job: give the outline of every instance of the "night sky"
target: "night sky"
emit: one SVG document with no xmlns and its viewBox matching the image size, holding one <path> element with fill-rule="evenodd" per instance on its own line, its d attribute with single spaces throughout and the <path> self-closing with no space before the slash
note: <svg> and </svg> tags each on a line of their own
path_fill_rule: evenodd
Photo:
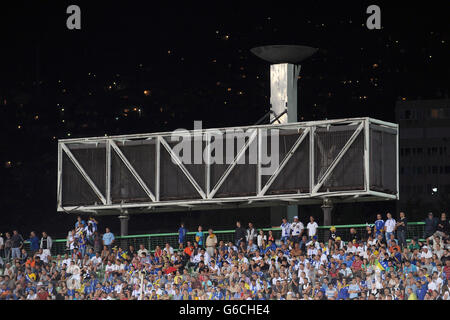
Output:
<svg viewBox="0 0 450 320">
<path fill-rule="evenodd" d="M 323 1 L 298 1 L 295 8 L 288 2 L 274 1 L 272 7 L 257 1 L 223 2 L 158 2 L 166 5 L 156 5 L 154 1 L 101 2 L 97 1 L 15 1 L 14 6 L 1 4 L 0 17 L 0 189 L 1 233 L 18 227 L 25 236 L 30 231 L 48 229 L 53 235 L 64 236 L 75 217 L 56 213 L 57 139 L 135 133 L 169 131 L 179 128 L 192 129 L 194 120 L 202 120 L 204 128 L 246 125 L 253 124 L 269 111 L 269 65 L 250 53 L 251 47 L 274 44 L 299 44 L 320 48 L 319 52 L 302 65 L 299 94 L 299 120 L 312 120 L 367 116 L 394 122 L 394 106 L 398 99 L 427 99 L 449 97 L 449 32 L 448 5 L 430 2 L 401 2 L 335 1 L 333 5 Z M 365 24 L 367 18 L 366 9 L 369 4 L 378 4 L 381 8 L 383 30 L 368 30 Z M 66 25 L 66 7 L 74 3 L 81 7 L 81 30 L 67 30 Z M 165 224 L 146 218 L 147 226 L 130 224 L 130 234 L 142 230 L 161 230 Z"/>
</svg>

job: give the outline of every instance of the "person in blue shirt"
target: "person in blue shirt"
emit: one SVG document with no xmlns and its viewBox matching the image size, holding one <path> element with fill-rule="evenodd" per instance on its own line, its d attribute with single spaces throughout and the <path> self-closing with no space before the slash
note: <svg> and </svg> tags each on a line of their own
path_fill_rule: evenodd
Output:
<svg viewBox="0 0 450 320">
<path fill-rule="evenodd" d="M 33 255 L 39 250 L 40 246 L 40 241 L 38 237 L 36 235 L 34 231 L 33 230 L 30 234 L 30 240 L 29 238 L 30 244 L 30 248 L 32 252 Z"/>
<path fill-rule="evenodd" d="M 195 239 L 199 246 L 200 247 L 202 247 L 204 242 L 204 235 L 202 231 L 202 226 L 199 226 L 198 229 L 197 233 L 195 235 Z"/>
<path fill-rule="evenodd" d="M 428 285 L 427 281 L 422 279 L 420 282 L 421 287 L 417 290 L 417 294 L 418 300 L 424 300 L 424 298 L 428 290 Z"/>
<path fill-rule="evenodd" d="M 84 233 L 82 233 L 80 237 L 78 239 L 78 247 L 81 253 L 82 257 L 84 257 L 86 253 L 86 249 L 87 243 L 86 239 L 84 235 Z"/>
<path fill-rule="evenodd" d="M 183 249 L 186 238 L 187 230 L 184 226 L 184 223 L 182 223 L 181 222 L 180 227 L 178 231 L 179 235 L 178 243 L 179 241 L 179 248 L 182 249 Z"/>
<path fill-rule="evenodd" d="M 377 219 L 374 224 L 375 224 L 375 232 L 376 238 L 380 233 L 384 238 L 384 229 L 385 223 L 383 219 L 382 221 L 382 217 L 381 214 L 377 214 Z"/>
<path fill-rule="evenodd" d="M 357 298 L 361 290 L 359 286 L 356 282 L 356 280 L 357 279 L 353 278 L 351 283 L 348 288 L 349 296 L 350 300 L 351 299 Z"/>
<path fill-rule="evenodd" d="M 349 287 L 345 278 L 343 278 L 342 285 L 341 283 L 340 288 L 338 292 L 338 296 L 337 299 L 339 300 L 343 299 L 344 300 L 348 299 L 349 297 L 348 289 Z"/>
<path fill-rule="evenodd" d="M 82 220 L 81 216 L 78 216 L 77 218 L 77 222 L 75 224 L 75 228 L 79 228 L 77 227 L 81 224 L 84 226 L 86 226 L 86 222 L 83 220 Z"/>
<path fill-rule="evenodd" d="M 105 228 L 105 234 L 103 236 L 103 245 L 107 246 L 110 251 L 112 246 L 112 245 L 114 242 L 115 238 L 113 233 L 111 233 L 109 227 Z"/>
</svg>

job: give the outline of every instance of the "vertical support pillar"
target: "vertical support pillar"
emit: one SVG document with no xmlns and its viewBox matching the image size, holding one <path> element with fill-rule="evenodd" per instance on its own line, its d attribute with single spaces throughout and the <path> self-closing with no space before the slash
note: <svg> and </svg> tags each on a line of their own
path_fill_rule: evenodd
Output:
<svg viewBox="0 0 450 320">
<path fill-rule="evenodd" d="M 298 77 L 301 67 L 300 65 L 288 63 L 283 63 L 279 64 L 274 64 L 270 66 L 271 98 L 270 100 L 272 113 L 271 114 L 271 122 L 281 114 L 286 111 L 286 113 L 277 120 L 275 124 L 280 123 L 293 123 L 298 121 L 297 112 L 297 100 L 298 92 L 297 87 Z M 286 218 L 291 222 L 293 221 L 293 217 L 298 215 L 298 205 L 290 205 L 286 207 L 271 207 L 270 214 L 271 225 L 276 226 L 281 224 L 281 219 Z"/>
<path fill-rule="evenodd" d="M 321 206 L 323 213 L 323 225 L 326 226 L 331 226 L 332 222 L 331 211 L 332 213 L 333 206 L 332 201 L 328 198 L 324 198 L 323 201 L 323 205 Z M 329 238 L 329 229 L 326 229 L 324 233 L 325 240 Z"/>
<path fill-rule="evenodd" d="M 120 232 L 121 236 L 127 236 L 128 234 L 128 229 L 129 215 L 125 213 L 119 216 L 120 222 Z"/>
</svg>

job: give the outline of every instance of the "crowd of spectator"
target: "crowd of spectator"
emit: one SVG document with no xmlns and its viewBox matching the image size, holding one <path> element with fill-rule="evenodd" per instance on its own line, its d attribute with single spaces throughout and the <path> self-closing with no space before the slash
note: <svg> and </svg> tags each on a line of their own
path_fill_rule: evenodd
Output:
<svg viewBox="0 0 450 320">
<path fill-rule="evenodd" d="M 68 232 L 65 254 L 52 256 L 52 238 L 44 231 L 40 239 L 34 231 L 29 236 L 29 250 L 25 250 L 24 239 L 17 230 L 0 237 L 0 299 L 11 300 L 237 300 L 450 300 L 449 280 L 450 274 L 449 237 L 449 222 L 445 212 L 436 218 L 430 212 L 425 220 L 423 239 L 407 239 L 408 223 L 405 213 L 401 212 L 397 221 L 388 212 L 384 219 L 380 213 L 376 221 L 362 232 L 352 228 L 344 233 L 342 229 L 333 227 L 326 230 L 325 238 L 318 240 L 318 223 L 310 216 L 306 225 L 296 216 L 291 223 L 285 217 L 280 224 L 281 237 L 275 238 L 272 231 L 257 230 L 250 221 L 246 229 L 237 221 L 233 242 L 220 241 L 211 228 L 206 233 L 199 225 L 192 241 L 188 241 L 188 231 L 182 223 L 178 231 L 178 248 L 174 248 L 167 242 L 164 247 L 146 248 L 143 243 L 137 249 L 130 245 L 121 246 L 108 227 L 101 236 L 97 220 L 89 218 L 87 222 L 78 217 L 73 229 Z"/>
</svg>

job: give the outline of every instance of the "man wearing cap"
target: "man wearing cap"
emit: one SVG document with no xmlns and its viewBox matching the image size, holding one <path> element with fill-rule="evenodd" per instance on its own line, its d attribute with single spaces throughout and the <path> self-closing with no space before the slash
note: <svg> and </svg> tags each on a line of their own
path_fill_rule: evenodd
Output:
<svg viewBox="0 0 450 320">
<path fill-rule="evenodd" d="M 208 231 L 208 235 L 206 239 L 206 250 L 211 257 L 214 256 L 215 247 L 216 247 L 218 240 L 216 235 L 214 234 L 212 229 L 209 229 Z"/>
<path fill-rule="evenodd" d="M 424 258 L 427 259 L 432 258 L 432 253 L 429 249 L 428 251 L 428 245 L 427 247 L 426 245 L 422 247 L 422 251 L 420 257 L 420 258 Z"/>
<path fill-rule="evenodd" d="M 299 221 L 298 216 L 294 216 L 294 221 L 291 225 L 292 234 L 291 239 L 294 243 L 300 242 L 299 241 L 304 229 L 304 227 L 303 223 Z"/>
</svg>

